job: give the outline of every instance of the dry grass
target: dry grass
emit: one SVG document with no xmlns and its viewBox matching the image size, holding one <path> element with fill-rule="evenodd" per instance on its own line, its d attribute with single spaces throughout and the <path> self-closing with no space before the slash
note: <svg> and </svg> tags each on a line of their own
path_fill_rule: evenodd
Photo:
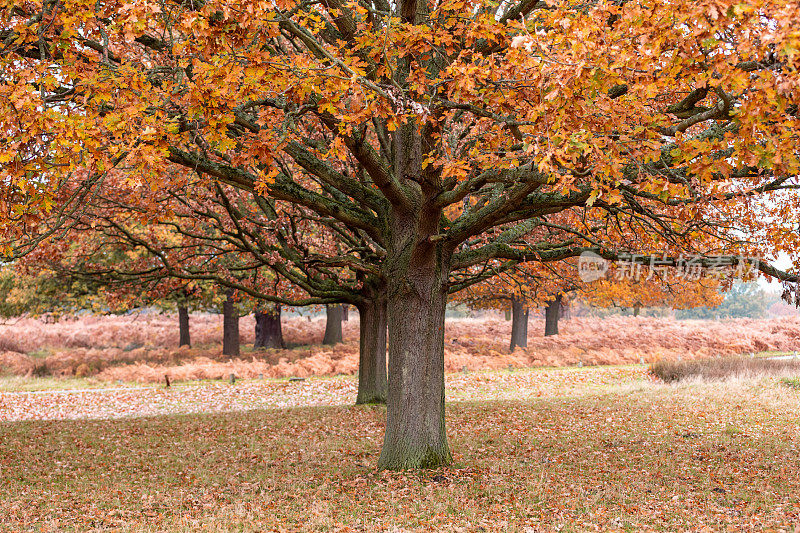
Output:
<svg viewBox="0 0 800 533">
<path fill-rule="evenodd" d="M 19 349 L 13 350 L 27 353 L 45 349 L 54 350 L 79 348 L 94 349 L 149 347 L 177 348 L 179 336 L 177 314 L 142 313 L 119 316 L 85 316 L 78 318 L 65 318 L 53 324 L 34 319 L 22 319 L 0 325 L 0 338 L 12 343 Z M 191 333 L 193 344 L 204 346 L 220 344 L 222 337 L 222 315 L 195 312 L 191 317 Z M 287 326 L 297 343 L 308 344 L 321 341 L 322 334 L 317 323 L 323 320 L 318 318 L 310 322 L 304 318 L 295 318 Z M 243 344 L 252 344 L 254 335 L 254 317 L 250 315 L 240 319 L 241 340 Z"/>
<path fill-rule="evenodd" d="M 29 319 L 0 327 L 0 338 L 19 350 L 0 352 L 0 372 L 14 375 L 93 376 L 106 382 L 115 381 L 160 382 L 166 373 L 176 380 L 218 379 L 234 373 L 243 378 L 354 374 L 358 364 L 358 323 L 357 312 L 344 326 L 344 343 L 333 348 L 320 345 L 324 329 L 324 318 L 284 318 L 285 337 L 292 350 L 252 351 L 254 322 L 251 315 L 240 320 L 244 355 L 233 360 L 220 354 L 222 328 L 220 315 L 197 314 L 192 316 L 193 349 L 177 348 L 177 318 L 169 315 L 147 315 L 116 317 L 88 317 L 49 325 Z M 563 321 L 560 336 L 542 337 L 543 320 L 531 319 L 528 348 L 509 353 L 510 322 L 491 315 L 484 319 L 448 319 L 445 335 L 445 364 L 448 371 L 575 365 L 626 364 L 664 360 L 705 358 L 768 350 L 791 351 L 800 347 L 800 317 L 789 317 L 772 320 L 688 321 L 641 317 L 579 318 Z"/>
<path fill-rule="evenodd" d="M 0 326 L 0 337 L 16 350 L 0 352 L 0 374 L 70 377 L 97 376 L 104 381 L 125 380 L 152 382 L 163 380 L 164 374 L 169 373 L 176 379 L 215 379 L 235 372 L 241 377 L 331 374 L 353 374 L 357 365 L 358 320 L 344 324 L 345 344 L 334 347 L 319 347 L 324 330 L 324 318 L 295 318 L 284 321 L 284 332 L 289 345 L 308 345 L 302 348 L 253 352 L 254 319 L 251 315 L 240 319 L 240 332 L 244 355 L 234 360 L 221 354 L 222 323 L 220 315 L 202 314 L 193 315 L 191 325 L 193 348 L 178 347 L 177 318 L 171 315 L 144 314 L 118 317 L 87 317 L 50 324 L 28 319 Z M 347 362 L 330 364 L 343 358 L 347 352 L 352 356 Z M 298 368 L 286 369 L 286 365 L 299 360 Z"/>
<path fill-rule="evenodd" d="M 723 358 L 687 360 L 659 361 L 650 365 L 650 373 L 667 383 L 693 378 L 699 378 L 709 380 L 720 380 L 735 377 L 783 376 L 795 376 L 800 375 L 800 359 L 796 358 L 786 359 L 778 358 L 734 357 L 722 357 Z"/>
<path fill-rule="evenodd" d="M 0 353 L 7 352 L 15 352 L 20 353 L 24 351 L 23 346 L 19 344 L 17 340 L 6 335 L 0 335 Z"/>
<path fill-rule="evenodd" d="M 456 467 L 427 472 L 381 473 L 374 471 L 383 435 L 384 408 L 347 406 L 282 409 L 208 415 L 167 416 L 118 420 L 0 423 L 1 442 L 0 531 L 238 531 L 490 532 L 611 531 L 795 531 L 800 524 L 799 393 L 770 380 L 731 380 L 722 385 L 698 381 L 676 387 L 643 382 L 640 375 L 610 389 L 599 388 L 592 375 L 606 376 L 606 369 L 553 372 L 588 376 L 579 390 L 545 389 L 539 399 L 462 402 L 447 405 L 447 424 Z M 482 374 L 472 380 L 471 387 L 481 388 Z"/>
</svg>

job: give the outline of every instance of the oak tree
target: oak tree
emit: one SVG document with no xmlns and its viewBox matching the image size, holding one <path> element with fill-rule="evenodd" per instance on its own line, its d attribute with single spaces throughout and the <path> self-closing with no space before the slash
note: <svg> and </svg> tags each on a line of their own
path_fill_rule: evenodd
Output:
<svg viewBox="0 0 800 533">
<path fill-rule="evenodd" d="M 157 189 L 169 178 L 162 169 L 171 162 L 254 196 L 303 207 L 334 227 L 345 226 L 367 243 L 368 253 L 353 249 L 334 259 L 372 273 L 385 287 L 390 358 L 386 430 L 380 468 L 433 467 L 451 462 L 444 426 L 443 328 L 447 294 L 463 283 L 452 272 L 486 264 L 486 278 L 525 260 L 558 261 L 590 250 L 610 260 L 629 253 L 714 253 L 692 244 L 704 232 L 735 241 L 751 256 L 776 248 L 776 242 L 741 234 L 740 216 L 755 213 L 750 199 L 793 188 L 798 169 L 798 2 L 728 0 L 662 3 L 643 0 L 588 2 L 424 0 L 304 1 L 151 0 L 125 1 L 2 0 L 0 16 L 0 129 L 4 214 L 42 212 L 66 179 L 90 185 L 124 168 L 129 180 Z M 577 213 L 564 238 L 533 243 L 520 239 L 535 228 L 559 225 L 554 216 L 570 209 Z M 633 250 L 605 234 L 622 219 L 637 238 Z M 794 281 L 767 263 L 759 263 L 761 272 Z"/>
</svg>

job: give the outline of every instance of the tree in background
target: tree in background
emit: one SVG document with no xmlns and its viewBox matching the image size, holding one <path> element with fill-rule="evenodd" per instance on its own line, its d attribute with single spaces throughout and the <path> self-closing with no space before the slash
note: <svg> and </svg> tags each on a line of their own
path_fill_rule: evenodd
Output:
<svg viewBox="0 0 800 533">
<path fill-rule="evenodd" d="M 56 319 L 60 316 L 81 313 L 108 314 L 122 314 L 136 308 L 150 307 L 163 311 L 178 312 L 179 346 L 190 346 L 189 311 L 206 309 L 214 305 L 214 295 L 210 284 L 167 278 L 141 277 L 114 278 L 108 274 L 119 263 L 130 264 L 134 259 L 134 252 L 118 254 L 119 250 L 106 249 L 92 258 L 92 264 L 86 264 L 89 254 L 62 255 L 64 251 L 45 245 L 13 263 L 3 266 L 0 281 L 1 314 L 6 317 L 47 315 Z M 90 245 L 85 239 L 95 237 L 90 234 L 80 234 L 70 247 L 75 250 L 96 245 L 96 241 Z M 67 257 L 76 262 L 68 264 Z"/>
<path fill-rule="evenodd" d="M 26 316 L 38 317 L 47 316 L 55 320 L 64 315 L 74 314 L 79 311 L 104 312 L 113 312 L 121 310 L 111 307 L 99 285 L 61 278 L 52 271 L 47 269 L 35 272 L 27 271 L 17 264 L 11 263 L 0 266 L 0 317 L 7 318 Z"/>
<path fill-rule="evenodd" d="M 487 308 L 510 311 L 512 323 L 510 350 L 527 347 L 530 308 L 544 308 L 545 316 L 545 336 L 558 334 L 557 319 L 567 294 L 578 287 L 577 271 L 574 262 L 563 261 L 551 264 L 543 264 L 535 262 L 522 263 L 515 268 L 479 283 L 472 285 L 453 295 L 453 300 L 467 304 L 471 308 L 476 309 Z"/>
<path fill-rule="evenodd" d="M 756 282 L 739 282 L 733 283 L 729 289 L 717 293 L 715 300 L 700 305 L 696 307 L 686 309 L 676 312 L 676 317 L 680 319 L 754 318 L 762 318 L 766 315 L 768 304 L 768 296 L 765 290 Z"/>
<path fill-rule="evenodd" d="M 325 308 L 326 314 L 326 326 L 322 343 L 326 345 L 334 345 L 342 342 L 342 323 L 344 319 L 343 308 L 341 304 L 333 305 L 328 304 Z"/>
<path fill-rule="evenodd" d="M 95 271 L 97 275 L 109 275 L 136 283 L 146 279 L 174 278 L 180 280 L 211 282 L 238 292 L 237 300 L 256 301 L 256 343 L 258 347 L 278 347 L 284 344 L 279 326 L 282 305 L 296 306 L 326 304 L 335 314 L 340 306 L 328 302 L 347 301 L 357 306 L 361 317 L 358 403 L 383 403 L 386 395 L 386 329 L 385 296 L 382 291 L 383 282 L 370 271 L 351 264 L 347 259 L 334 259 L 344 248 L 356 246 L 369 254 L 368 248 L 344 228 L 334 231 L 316 221 L 313 215 L 289 205 L 257 201 L 235 189 L 219 184 L 208 187 L 187 175 L 177 172 L 175 182 L 147 198 L 141 190 L 102 187 L 74 222 L 73 232 L 79 240 L 81 234 L 98 234 L 108 249 L 105 254 L 117 248 L 127 253 L 136 249 L 146 260 L 139 264 L 121 260 L 112 268 L 104 267 Z M 334 316 L 329 322 L 324 341 L 330 345 L 341 341 L 341 320 Z M 230 351 L 238 343 L 232 341 Z"/>
<path fill-rule="evenodd" d="M 722 301 L 721 288 L 731 283 L 714 277 L 703 277 L 696 279 L 688 279 L 672 276 L 671 272 L 651 272 L 643 267 L 636 278 L 623 278 L 617 279 L 612 270 L 608 278 L 595 281 L 586 285 L 579 295 L 582 302 L 592 307 L 626 309 L 631 309 L 634 316 L 638 316 L 642 308 L 666 308 L 681 310 L 717 305 Z"/>
<path fill-rule="evenodd" d="M 256 325 L 255 326 L 255 333 L 254 348 L 273 348 L 282 349 L 286 347 L 283 335 L 281 321 L 281 304 L 256 305 L 254 312 Z"/>
</svg>

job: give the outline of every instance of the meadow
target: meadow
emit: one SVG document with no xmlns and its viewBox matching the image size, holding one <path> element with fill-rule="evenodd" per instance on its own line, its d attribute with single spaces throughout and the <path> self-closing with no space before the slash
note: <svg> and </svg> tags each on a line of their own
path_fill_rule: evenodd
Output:
<svg viewBox="0 0 800 533">
<path fill-rule="evenodd" d="M 193 349 L 179 348 L 172 315 L 144 315 L 123 317 L 91 317 L 49 325 L 28 319 L 4 325 L 0 398 L 0 531 L 179 531 L 365 531 L 405 532 L 448 531 L 800 531 L 800 385 L 795 367 L 773 375 L 750 353 L 794 352 L 800 338 L 800 319 L 789 317 L 774 320 L 680 321 L 641 317 L 575 318 L 563 321 L 561 336 L 541 337 L 541 321 L 532 320 L 529 347 L 510 353 L 506 346 L 510 325 L 499 316 L 449 320 L 446 335 L 446 422 L 455 465 L 430 471 L 380 472 L 375 469 L 383 438 L 384 406 L 356 406 L 357 316 L 345 323 L 345 343 L 321 347 L 323 320 L 295 317 L 284 321 L 287 350 L 256 351 L 245 345 L 238 360 L 218 356 L 221 325 L 217 315 L 193 316 Z M 252 343 L 252 317 L 242 318 L 243 343 Z M 670 383 L 655 376 L 658 367 L 683 375 Z M 756 370 L 730 376 L 719 371 L 745 365 Z M 96 364 L 91 374 L 77 376 L 76 368 Z M 48 367 L 46 375 L 35 375 L 35 365 Z M 164 387 L 165 372 L 177 380 Z"/>
<path fill-rule="evenodd" d="M 220 315 L 200 314 L 192 315 L 191 328 L 193 346 L 178 348 L 177 318 L 173 315 L 149 313 L 107 317 L 90 316 L 48 324 L 40 320 L 22 319 L 0 325 L 0 376 L 78 377 L 105 384 L 118 382 L 160 383 L 167 374 L 174 380 L 225 379 L 232 373 L 241 378 L 340 375 L 355 375 L 358 367 L 358 314 L 352 311 L 350 320 L 344 323 L 344 344 L 323 347 L 324 317 L 290 317 L 283 320 L 284 337 L 289 348 L 285 350 L 252 350 L 254 319 L 250 316 L 241 318 L 242 355 L 236 359 L 221 355 L 222 319 Z M 696 320 L 680 321 L 658 317 L 577 317 L 562 321 L 560 336 L 543 337 L 544 321 L 535 317 L 530 320 L 528 348 L 508 353 L 511 324 L 499 315 L 489 314 L 481 318 L 448 318 L 445 334 L 445 365 L 447 371 L 560 366 L 650 363 L 661 360 L 691 359 L 772 351 L 789 352 L 800 349 L 800 317 L 792 316 L 774 319 Z"/>
<path fill-rule="evenodd" d="M 15 421 L 0 422 L 0 475 L 0 531 L 587 531 L 797 531 L 800 526 L 800 418 L 800 392 L 778 378 L 755 377 L 722 381 L 691 380 L 671 386 L 652 379 L 643 365 L 612 367 L 482 371 L 448 374 L 447 426 L 456 465 L 447 469 L 395 473 L 375 471 L 383 433 L 384 407 L 354 407 L 355 380 L 351 377 L 310 378 L 302 382 L 259 380 L 111 392 L 47 394 L 0 393 L 0 413 L 9 413 L 14 402 L 25 402 L 27 413 L 17 408 Z"/>
</svg>

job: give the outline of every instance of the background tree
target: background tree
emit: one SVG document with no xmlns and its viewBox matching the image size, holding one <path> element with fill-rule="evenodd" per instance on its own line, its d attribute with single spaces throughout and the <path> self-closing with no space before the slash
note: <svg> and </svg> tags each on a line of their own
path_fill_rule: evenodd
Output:
<svg viewBox="0 0 800 533">
<path fill-rule="evenodd" d="M 510 350 L 527 347 L 530 308 L 544 308 L 545 316 L 545 335 L 557 334 L 557 317 L 566 294 L 577 289 L 580 282 L 574 262 L 563 262 L 544 264 L 533 262 L 523 263 L 512 269 L 482 282 L 468 287 L 453 296 L 456 301 L 464 302 L 472 308 L 490 308 L 510 311 L 512 323 Z"/>
<path fill-rule="evenodd" d="M 746 282 L 738 281 L 726 290 L 718 292 L 713 300 L 676 312 L 676 317 L 682 319 L 692 318 L 703 319 L 732 318 L 761 318 L 766 315 L 768 300 L 766 292 L 756 282 Z"/>
<path fill-rule="evenodd" d="M 650 273 L 646 270 L 642 270 L 641 277 L 637 279 L 606 279 L 593 282 L 581 295 L 582 301 L 593 307 L 610 307 L 631 309 L 635 317 L 642 308 L 663 307 L 674 309 L 689 309 L 704 306 L 717 306 L 723 299 L 721 292 L 726 285 L 730 285 L 730 280 L 723 282 L 719 279 L 708 277 L 697 279 L 683 279 L 668 272 Z"/>
<path fill-rule="evenodd" d="M 79 311 L 106 312 L 119 310 L 110 306 L 99 285 L 60 278 L 53 271 L 45 269 L 36 271 L 31 271 L 18 264 L 11 263 L 0 266 L 0 317 L 7 318 L 26 316 L 47 316 L 57 320 L 60 316 L 72 314 Z"/>
<path fill-rule="evenodd" d="M 280 347 L 284 345 L 280 327 L 281 305 L 305 305 L 345 299 L 358 305 L 362 319 L 358 403 L 377 403 L 385 401 L 386 387 L 385 355 L 386 327 L 385 312 L 372 311 L 385 305 L 385 297 L 376 299 L 380 283 L 367 277 L 368 272 L 354 272 L 346 262 L 329 261 L 319 252 L 327 247 L 352 246 L 354 242 L 347 234 L 328 230 L 302 211 L 286 208 L 278 210 L 252 200 L 218 184 L 208 188 L 179 172 L 174 183 L 147 199 L 140 188 L 129 190 L 106 186 L 95 191 L 91 202 L 74 222 L 71 236 L 77 243 L 95 238 L 103 243 L 72 248 L 70 258 L 60 265 L 61 270 L 85 278 L 99 277 L 124 286 L 141 286 L 169 278 L 181 283 L 212 283 L 238 291 L 235 301 L 255 302 L 256 347 Z M 60 241 L 45 248 L 44 256 L 58 257 Z M 87 260 L 85 248 L 96 256 L 117 258 L 113 261 Z M 237 342 L 233 340 L 226 344 L 226 354 L 235 355 Z M 236 332 L 233 316 L 225 329 L 232 338 Z M 341 325 L 337 337 L 326 336 L 327 343 L 341 342 Z M 246 313 L 244 303 L 235 308 Z"/>
<path fill-rule="evenodd" d="M 334 345 L 342 342 L 342 323 L 344 318 L 342 305 L 329 305 L 331 304 L 325 306 L 326 316 L 326 326 L 322 343 L 328 345 Z"/>
</svg>

